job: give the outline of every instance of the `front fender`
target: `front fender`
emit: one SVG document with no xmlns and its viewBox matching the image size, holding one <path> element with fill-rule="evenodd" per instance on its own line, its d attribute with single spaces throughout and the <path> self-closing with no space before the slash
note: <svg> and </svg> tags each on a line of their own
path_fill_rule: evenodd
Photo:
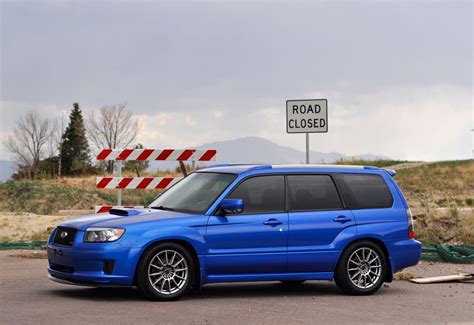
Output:
<svg viewBox="0 0 474 325">
<path fill-rule="evenodd" d="M 156 228 L 141 230 L 130 231 L 127 237 L 124 241 L 120 241 L 120 244 L 128 246 L 133 253 L 134 256 L 129 261 L 132 265 L 134 271 L 133 274 L 133 279 L 135 276 L 136 270 L 141 257 L 145 251 L 155 243 L 166 241 L 183 241 L 190 245 L 195 251 L 197 255 L 198 264 L 198 269 L 200 273 L 198 284 L 202 284 L 202 279 L 204 272 L 203 267 L 205 263 L 205 241 L 204 236 L 205 227 L 195 227 L 175 226 L 177 227 Z"/>
<path fill-rule="evenodd" d="M 181 240 L 190 244 L 199 256 L 205 253 L 205 240 L 203 234 L 198 229 L 189 227 L 177 227 L 166 227 L 166 229 L 161 228 L 151 229 L 145 231 L 136 236 L 131 236 L 128 240 L 121 243 L 133 248 L 140 248 L 144 249 L 157 242 L 169 240 Z"/>
</svg>

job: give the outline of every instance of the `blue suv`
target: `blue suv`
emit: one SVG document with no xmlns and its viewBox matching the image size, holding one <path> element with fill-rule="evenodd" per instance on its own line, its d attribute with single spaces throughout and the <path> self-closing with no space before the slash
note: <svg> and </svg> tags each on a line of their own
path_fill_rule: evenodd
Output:
<svg viewBox="0 0 474 325">
<path fill-rule="evenodd" d="M 393 273 L 403 268 L 418 264 L 422 245 L 414 239 L 412 216 L 406 201 L 393 178 L 394 171 L 367 166 L 315 165 L 218 165 L 194 172 L 164 192 L 145 209 L 112 209 L 109 213 L 82 217 L 64 222 L 54 230 L 48 242 L 49 279 L 61 283 L 92 286 L 136 286 L 145 297 L 155 300 L 172 300 L 180 297 L 191 288 L 198 288 L 207 283 L 258 281 L 280 281 L 286 284 L 299 284 L 307 280 L 334 280 L 340 289 L 348 294 L 365 295 L 375 293 L 384 282 L 391 282 Z"/>
</svg>

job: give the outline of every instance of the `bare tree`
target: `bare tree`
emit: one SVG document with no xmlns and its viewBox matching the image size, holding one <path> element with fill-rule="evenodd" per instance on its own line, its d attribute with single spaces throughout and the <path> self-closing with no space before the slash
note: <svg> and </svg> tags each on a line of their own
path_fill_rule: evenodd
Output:
<svg viewBox="0 0 474 325">
<path fill-rule="evenodd" d="M 98 150 L 108 148 L 112 149 L 129 147 L 136 139 L 139 128 L 138 120 L 134 119 L 132 113 L 127 110 L 127 106 L 124 102 L 124 104 L 105 106 L 100 109 L 98 116 L 92 113 L 89 118 L 86 125 L 89 139 Z M 113 163 L 111 160 L 108 164 L 107 168 L 110 173 L 113 169 Z"/>
<path fill-rule="evenodd" d="M 34 178 L 37 174 L 40 160 L 44 157 L 47 143 L 51 140 L 53 129 L 53 123 L 48 119 L 42 119 L 36 111 L 31 111 L 19 118 L 13 131 L 13 135 L 9 136 L 4 142 L 4 144 L 9 151 L 13 154 L 20 170 L 24 170 L 29 178 Z"/>
<path fill-rule="evenodd" d="M 64 139 L 63 136 L 67 125 L 66 120 L 64 114 L 61 114 L 61 117 L 54 121 L 53 124 L 52 135 L 49 142 L 50 153 L 49 156 L 52 157 L 57 155 L 57 160 L 58 164 L 57 168 L 57 175 L 61 177 L 62 161 L 62 156 Z"/>
</svg>

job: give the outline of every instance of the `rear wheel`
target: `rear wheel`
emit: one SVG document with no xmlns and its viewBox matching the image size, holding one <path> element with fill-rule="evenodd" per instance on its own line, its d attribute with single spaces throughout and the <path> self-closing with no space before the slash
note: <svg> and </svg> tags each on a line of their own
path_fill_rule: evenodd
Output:
<svg viewBox="0 0 474 325">
<path fill-rule="evenodd" d="M 180 245 L 173 243 L 163 243 L 157 245 L 145 253 L 141 259 L 137 271 L 137 286 L 141 294 L 145 297 L 152 300 L 176 300 L 186 293 L 193 283 L 194 267 L 193 259 L 187 250 Z"/>
<path fill-rule="evenodd" d="M 374 243 L 369 241 L 362 241 L 351 244 L 343 253 L 337 266 L 334 279 L 339 288 L 346 293 L 357 295 L 368 295 L 374 293 L 380 288 L 384 281 L 384 277 L 386 273 L 386 259 L 384 254 L 380 247 Z"/>
</svg>

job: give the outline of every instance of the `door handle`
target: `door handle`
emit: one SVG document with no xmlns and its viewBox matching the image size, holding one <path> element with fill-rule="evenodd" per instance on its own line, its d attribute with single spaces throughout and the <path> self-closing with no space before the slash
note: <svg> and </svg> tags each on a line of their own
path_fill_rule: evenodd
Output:
<svg viewBox="0 0 474 325">
<path fill-rule="evenodd" d="M 264 225 L 268 225 L 272 226 L 281 225 L 282 223 L 282 222 L 276 219 L 272 218 L 273 219 L 268 219 L 268 220 L 263 222 Z"/>
<path fill-rule="evenodd" d="M 350 220 L 352 219 L 343 215 L 342 215 L 338 216 L 339 217 L 333 219 L 334 222 L 338 222 L 343 223 L 352 221 Z"/>
</svg>

